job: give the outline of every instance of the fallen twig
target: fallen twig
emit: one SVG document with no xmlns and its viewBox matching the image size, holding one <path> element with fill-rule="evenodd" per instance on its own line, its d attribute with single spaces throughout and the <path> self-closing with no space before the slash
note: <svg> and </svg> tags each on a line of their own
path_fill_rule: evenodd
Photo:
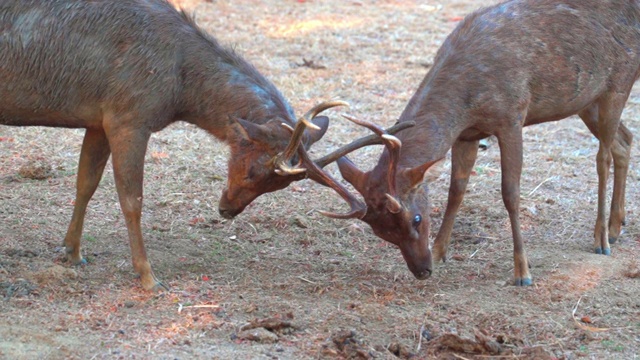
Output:
<svg viewBox="0 0 640 360">
<path fill-rule="evenodd" d="M 423 337 L 423 334 L 422 336 L 425 327 L 424 323 L 423 323 L 420 328 L 419 333 L 419 341 L 415 352 L 418 353 L 419 353 L 421 349 L 421 345 Z"/>
<path fill-rule="evenodd" d="M 464 360 L 471 360 L 469 359 L 454 353 L 450 354 L 457 358 Z"/>
<path fill-rule="evenodd" d="M 575 314 L 582 298 L 582 296 L 581 296 L 573 309 L 572 313 L 572 317 L 577 326 L 582 329 L 585 330 L 593 332 L 602 332 L 610 330 L 609 328 L 599 328 L 588 326 L 583 324 L 576 318 Z"/>
<path fill-rule="evenodd" d="M 298 276 L 297 278 L 305 282 L 312 284 L 317 285 L 317 283 L 307 279 L 301 276 Z"/>
<path fill-rule="evenodd" d="M 184 308 L 218 308 L 221 306 L 217 305 L 191 305 L 183 306 L 180 302 L 179 304 L 178 313 L 181 313 Z"/>
</svg>

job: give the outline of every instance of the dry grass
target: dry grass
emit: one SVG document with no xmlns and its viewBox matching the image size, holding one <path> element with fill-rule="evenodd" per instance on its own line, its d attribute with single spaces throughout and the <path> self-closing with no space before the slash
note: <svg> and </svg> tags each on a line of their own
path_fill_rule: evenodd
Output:
<svg viewBox="0 0 640 360">
<path fill-rule="evenodd" d="M 448 359 L 555 358 L 632 359 L 640 354 L 640 287 L 637 274 L 640 245 L 638 148 L 634 144 L 628 184 L 626 231 L 610 258 L 591 254 L 597 183 L 595 164 L 597 144 L 578 119 L 528 128 L 525 132 L 525 165 L 522 183 L 522 222 L 535 285 L 525 289 L 512 287 L 512 247 L 508 220 L 500 196 L 499 154 L 495 146 L 481 152 L 454 230 L 450 261 L 438 267 L 432 279 L 422 282 L 412 279 L 397 249 L 376 238 L 362 222 L 324 219 L 316 209 L 343 210 L 345 206 L 330 190 L 306 181 L 258 199 L 233 222 L 218 217 L 216 204 L 226 177 L 226 148 L 199 130 L 180 123 L 152 136 L 145 166 L 145 203 L 142 230 L 155 271 L 173 290 L 159 295 L 142 292 L 133 274 L 125 229 L 109 167 L 89 207 L 82 245 L 90 264 L 76 269 L 62 262 L 61 243 L 71 214 L 77 162 L 83 131 L 0 127 L 0 292 L 4 298 L 0 302 L 0 358 L 281 358 L 288 359 L 365 357 L 375 355 L 379 358 L 436 357 Z M 424 76 L 438 46 L 462 15 L 494 1 L 286 1 L 181 1 L 184 6 L 195 9 L 199 23 L 223 41 L 234 46 L 280 88 L 299 113 L 323 99 L 338 98 L 352 103 L 350 113 L 391 126 Z M 334 111 L 328 135 L 313 149 L 316 157 L 366 131 L 345 123 Z M 450 163 L 445 161 L 431 183 L 433 228 L 438 229 L 445 204 Z M 290 322 L 289 330 L 276 331 L 277 343 L 268 336 L 252 341 L 237 336 L 245 324 L 260 324 L 261 319 Z M 45 159 L 51 170 L 45 181 L 19 176 L 20 169 L 35 159 Z M 636 135 L 640 122 L 639 93 L 635 91 L 622 118 Z M 454 352 L 455 346 L 495 344 L 504 349 L 502 355 Z M 381 149 L 361 149 L 355 157 L 362 168 L 371 167 Z M 588 328 L 609 329 L 597 333 Z"/>
</svg>

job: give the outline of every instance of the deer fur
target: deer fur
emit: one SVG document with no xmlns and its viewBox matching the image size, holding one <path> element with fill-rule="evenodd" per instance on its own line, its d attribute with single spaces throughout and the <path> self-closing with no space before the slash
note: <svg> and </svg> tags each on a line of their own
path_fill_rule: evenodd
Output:
<svg viewBox="0 0 640 360">
<path fill-rule="evenodd" d="M 594 249 L 597 253 L 610 254 L 610 245 L 619 235 L 624 216 L 624 194 L 632 135 L 620 121 L 621 114 L 633 85 L 640 74 L 640 2 L 632 0 L 512 0 L 479 10 L 467 16 L 447 38 L 437 53 L 433 65 L 400 116 L 400 123 L 413 120 L 416 124 L 412 130 L 397 133 L 401 145 L 395 171 L 397 194 L 393 195 L 401 208 L 388 199 L 390 185 L 387 175 L 393 149 L 388 147 L 381 156 L 376 166 L 369 172 L 361 172 L 346 157 L 338 161 L 342 174 L 364 197 L 368 209 L 364 219 L 378 236 L 399 246 L 410 269 L 417 278 L 427 278 L 432 272 L 432 258 L 429 246 L 429 204 L 426 186 L 421 186 L 425 172 L 451 149 L 452 169 L 447 208 L 433 247 L 433 256 L 436 261 L 445 259 L 455 217 L 462 200 L 477 154 L 479 140 L 495 134 L 501 153 L 502 197 L 510 218 L 514 247 L 514 276 L 516 285 L 530 285 L 532 281 L 519 220 L 520 180 L 522 168 L 522 127 L 562 119 L 578 114 L 600 143 L 596 159 L 598 176 L 598 202 Z M 614 187 L 608 230 L 605 223 L 606 185 L 612 159 L 614 166 Z"/>
</svg>

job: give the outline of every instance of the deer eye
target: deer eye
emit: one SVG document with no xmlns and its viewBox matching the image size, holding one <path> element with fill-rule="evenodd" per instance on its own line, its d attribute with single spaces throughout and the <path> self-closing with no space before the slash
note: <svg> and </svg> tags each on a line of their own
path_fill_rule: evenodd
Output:
<svg viewBox="0 0 640 360">
<path fill-rule="evenodd" d="M 416 215 L 415 215 L 412 221 L 412 224 L 414 228 L 416 228 L 421 224 L 422 220 L 422 216 L 418 214 Z"/>
</svg>

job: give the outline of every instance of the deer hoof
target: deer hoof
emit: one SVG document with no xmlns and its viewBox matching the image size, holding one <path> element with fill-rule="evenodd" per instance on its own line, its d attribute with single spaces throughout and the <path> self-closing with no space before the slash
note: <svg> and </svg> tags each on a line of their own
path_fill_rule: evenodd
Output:
<svg viewBox="0 0 640 360">
<path fill-rule="evenodd" d="M 531 278 L 518 278 L 516 279 L 515 280 L 515 286 L 530 286 L 534 283 L 533 282 Z"/>
<path fill-rule="evenodd" d="M 446 252 L 437 250 L 438 249 L 434 249 L 433 252 L 433 259 L 435 263 L 442 262 L 442 263 L 446 263 L 447 259 Z"/>
<path fill-rule="evenodd" d="M 169 291 L 169 287 L 161 282 L 157 280 L 150 284 L 145 284 L 143 281 L 142 287 L 146 290 L 155 293 L 162 293 L 168 291 Z"/>
<path fill-rule="evenodd" d="M 166 292 L 170 290 L 168 286 L 160 282 L 158 282 L 149 290 L 155 293 L 161 293 Z"/>
<path fill-rule="evenodd" d="M 84 258 L 80 257 L 79 259 L 77 258 L 73 258 L 72 256 L 68 255 L 66 261 L 75 266 L 80 266 L 85 265 L 87 264 L 87 260 Z"/>
<path fill-rule="evenodd" d="M 142 275 L 139 274 L 135 276 L 141 281 L 141 286 L 146 290 L 151 292 L 158 293 L 169 291 L 169 287 L 161 282 L 161 281 L 157 279 L 153 273 Z"/>
</svg>

